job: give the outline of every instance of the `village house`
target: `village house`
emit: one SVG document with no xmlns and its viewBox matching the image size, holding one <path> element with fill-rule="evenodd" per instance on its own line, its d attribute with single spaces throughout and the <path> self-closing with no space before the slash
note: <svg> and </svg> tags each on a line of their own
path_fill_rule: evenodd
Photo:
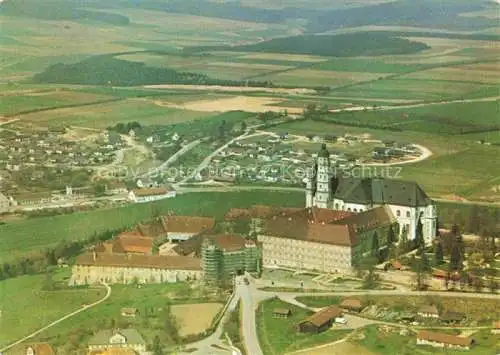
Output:
<svg viewBox="0 0 500 355">
<path fill-rule="evenodd" d="M 134 189 L 130 191 L 128 196 L 129 200 L 135 203 L 142 203 L 155 201 L 163 199 L 175 197 L 177 193 L 173 190 L 171 190 L 164 188 L 145 188 L 141 189 Z"/>
<path fill-rule="evenodd" d="M 136 308 L 128 308 L 126 307 L 121 309 L 120 314 L 124 317 L 136 317 L 138 314 L 138 309 Z"/>
<path fill-rule="evenodd" d="M 358 313 L 363 309 L 363 306 L 360 300 L 356 298 L 343 299 L 339 306 L 341 309 L 347 312 L 351 312 Z"/>
<path fill-rule="evenodd" d="M 417 313 L 418 316 L 424 318 L 435 318 L 435 319 L 439 318 L 439 312 L 436 306 L 434 305 L 425 305 L 420 308 Z"/>
<path fill-rule="evenodd" d="M 135 282 L 144 284 L 149 283 L 174 283 L 179 281 L 198 280 L 203 277 L 203 272 L 200 259 L 180 256 L 139 255 L 129 254 L 101 253 L 91 252 L 80 255 L 76 260 L 72 269 L 72 275 L 70 281 L 70 285 L 83 285 L 103 283 L 107 283 L 112 284 L 117 283 L 126 284 Z"/>
<path fill-rule="evenodd" d="M 104 330 L 100 331 L 91 338 L 88 343 L 88 348 L 90 351 L 99 350 L 109 350 L 114 348 L 125 349 L 130 349 L 140 353 L 146 352 L 146 342 L 139 332 L 135 329 L 129 328 L 130 329 L 112 330 Z"/>
<path fill-rule="evenodd" d="M 46 343 L 36 343 L 32 344 L 22 344 L 14 347 L 7 352 L 6 355 L 54 355 L 56 354 L 53 348 L 50 344 Z"/>
<path fill-rule="evenodd" d="M 276 318 L 287 318 L 293 314 L 289 308 L 276 308 L 274 309 L 273 310 L 273 317 Z"/>
<path fill-rule="evenodd" d="M 461 337 L 444 333 L 440 333 L 422 330 L 417 334 L 417 345 L 429 345 L 434 347 L 449 348 L 468 350 L 469 351 L 476 341 L 472 338 L 468 337 Z"/>
<path fill-rule="evenodd" d="M 465 319 L 465 314 L 459 312 L 447 311 L 449 312 L 445 312 L 440 318 L 440 319 L 443 323 L 454 324 L 459 323 Z"/>
<path fill-rule="evenodd" d="M 317 312 L 301 322 L 297 325 L 297 330 L 302 333 L 319 333 L 324 331 L 331 327 L 337 317 L 342 317 L 343 314 L 341 309 L 335 306 L 331 306 L 323 309 Z"/>
</svg>

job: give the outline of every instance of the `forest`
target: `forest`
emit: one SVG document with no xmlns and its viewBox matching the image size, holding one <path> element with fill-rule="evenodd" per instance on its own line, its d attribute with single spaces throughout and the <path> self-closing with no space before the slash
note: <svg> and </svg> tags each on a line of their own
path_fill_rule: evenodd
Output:
<svg viewBox="0 0 500 355">
<path fill-rule="evenodd" d="M 152 84 L 199 84 L 240 86 L 244 85 L 253 86 L 266 86 L 271 83 L 253 82 L 244 82 L 233 80 L 223 80 L 211 78 L 204 74 L 187 72 L 180 72 L 166 68 L 148 67 L 143 63 L 126 61 L 114 58 L 112 54 L 92 57 L 74 64 L 65 64 L 59 63 L 46 68 L 46 70 L 34 76 L 31 80 L 34 83 L 48 83 L 71 84 L 94 85 L 125 86 L 132 86 Z"/>
<path fill-rule="evenodd" d="M 388 33 L 368 32 L 361 32 L 359 33 L 350 33 L 335 35 L 303 35 L 271 39 L 271 40 L 249 45 L 233 46 L 211 46 L 193 47 L 185 49 L 188 52 L 219 50 L 227 50 L 243 52 L 264 52 L 298 54 L 343 57 L 366 56 L 410 54 L 418 52 L 429 48 L 426 44 L 396 37 Z"/>
</svg>

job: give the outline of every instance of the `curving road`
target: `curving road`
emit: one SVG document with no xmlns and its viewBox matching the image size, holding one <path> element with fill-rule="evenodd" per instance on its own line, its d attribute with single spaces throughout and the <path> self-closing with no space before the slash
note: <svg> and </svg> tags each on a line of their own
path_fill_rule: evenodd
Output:
<svg viewBox="0 0 500 355">
<path fill-rule="evenodd" d="M 101 299 L 91 304 L 83 306 L 83 307 L 73 312 L 68 314 L 49 324 L 22 338 L 6 346 L 0 350 L 0 354 L 5 351 L 31 338 L 52 327 L 62 322 L 67 319 L 72 317 L 80 313 L 98 305 L 107 300 L 111 294 L 111 289 L 106 283 L 101 284 L 106 288 L 107 291 L 105 296 Z"/>
<path fill-rule="evenodd" d="M 254 279 L 248 274 L 246 276 L 250 281 L 250 285 L 238 285 L 238 291 L 241 296 L 243 306 L 242 319 L 241 319 L 244 341 L 247 349 L 247 353 L 254 355 L 262 355 L 256 328 L 256 317 L 255 312 L 260 302 L 274 297 L 278 297 L 287 302 L 298 305 L 298 301 L 295 298 L 299 296 L 349 296 L 372 295 L 388 296 L 397 295 L 404 296 L 408 295 L 425 296 L 431 295 L 443 297 L 477 298 L 484 299 L 492 299 L 499 300 L 498 294 L 482 294 L 438 291 L 415 291 L 393 290 L 362 290 L 356 291 L 324 292 L 319 293 L 311 292 L 276 292 L 260 290 L 256 288 Z"/>
</svg>

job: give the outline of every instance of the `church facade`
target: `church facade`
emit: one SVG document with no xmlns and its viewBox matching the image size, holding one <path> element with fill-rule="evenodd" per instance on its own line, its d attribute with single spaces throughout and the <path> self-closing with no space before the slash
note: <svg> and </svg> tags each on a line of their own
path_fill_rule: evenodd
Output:
<svg viewBox="0 0 500 355">
<path fill-rule="evenodd" d="M 390 210 L 395 218 L 399 228 L 399 235 L 406 231 L 408 240 L 414 240 L 420 225 L 425 244 L 430 244 L 435 236 L 436 224 L 436 208 L 433 202 L 416 182 L 376 177 L 363 178 L 350 176 L 348 172 L 336 174 L 330 160 L 330 154 L 324 144 L 319 152 L 315 163 L 308 177 L 306 185 L 306 208 L 313 207 L 357 213 L 363 212 L 377 207 L 384 206 Z"/>
</svg>

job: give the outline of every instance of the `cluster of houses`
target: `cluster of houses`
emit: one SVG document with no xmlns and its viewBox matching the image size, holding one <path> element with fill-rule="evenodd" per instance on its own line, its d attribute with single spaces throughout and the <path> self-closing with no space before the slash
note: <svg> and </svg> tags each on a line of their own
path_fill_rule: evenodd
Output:
<svg viewBox="0 0 500 355">
<path fill-rule="evenodd" d="M 407 143 L 400 143 L 392 141 L 385 141 L 383 146 L 375 147 L 372 154 L 372 159 L 378 161 L 382 161 L 386 162 L 392 160 L 400 160 L 404 158 L 407 158 L 419 156 L 421 153 L 419 149 L 415 145 Z"/>
<path fill-rule="evenodd" d="M 91 337 L 87 343 L 87 355 L 135 355 L 148 354 L 147 349 L 147 344 L 143 336 L 135 329 L 130 328 L 125 329 L 107 329 L 99 331 Z M 49 343 L 34 343 L 32 344 L 24 344 L 18 345 L 7 351 L 5 355 L 53 355 L 60 354 Z"/>
<path fill-rule="evenodd" d="M 124 143 L 119 136 L 111 142 L 99 139 L 93 145 L 82 145 L 77 142 L 64 139 L 61 135 L 65 132 L 63 128 L 24 133 L 17 131 L 2 131 L 0 137 L 0 157 L 0 165 L 10 172 L 20 171 L 26 166 L 48 165 L 74 167 L 96 166 L 106 164 L 112 162 L 115 157 L 115 151 L 123 147 Z"/>
<path fill-rule="evenodd" d="M 305 149 L 294 149 L 291 145 L 284 143 L 288 138 L 288 134 L 284 133 L 277 137 L 263 136 L 261 141 L 236 141 L 212 159 L 207 169 L 194 179 L 199 181 L 211 179 L 226 182 L 235 181 L 236 176 L 240 181 L 273 183 L 301 183 L 300 173 L 295 175 L 294 171 L 304 171 L 311 165 L 314 155 L 312 151 Z M 354 166 L 354 161 L 341 153 L 331 155 L 339 167 L 346 168 Z M 283 172 L 286 166 L 286 173 Z"/>
</svg>

